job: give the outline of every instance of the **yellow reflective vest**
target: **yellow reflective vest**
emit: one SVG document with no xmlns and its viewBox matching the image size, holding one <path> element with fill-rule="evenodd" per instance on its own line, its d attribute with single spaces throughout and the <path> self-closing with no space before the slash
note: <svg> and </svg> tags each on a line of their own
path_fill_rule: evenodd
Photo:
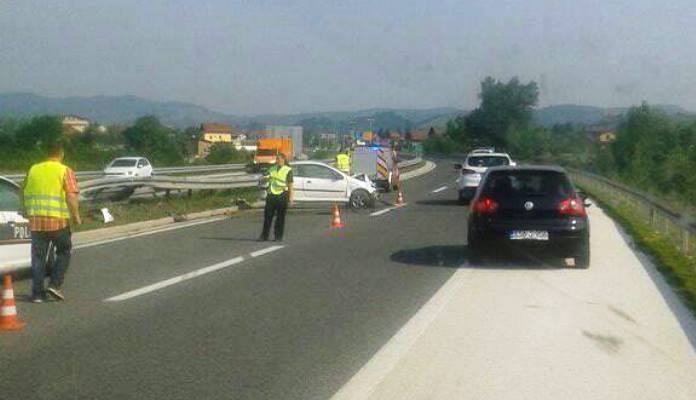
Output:
<svg viewBox="0 0 696 400">
<path fill-rule="evenodd" d="M 288 190 L 287 177 L 288 174 L 292 169 L 286 165 L 279 168 L 277 166 L 273 166 L 269 169 L 268 192 L 275 195 L 279 195 Z"/>
<path fill-rule="evenodd" d="M 340 153 L 336 155 L 336 168 L 346 173 L 350 173 L 350 158 L 347 154 L 341 153 Z"/>
<path fill-rule="evenodd" d="M 69 212 L 64 189 L 64 178 L 68 167 L 56 161 L 46 161 L 35 165 L 31 167 L 27 176 L 23 192 L 25 213 L 29 216 L 37 216 L 50 217 L 64 219 L 69 219 Z"/>
</svg>

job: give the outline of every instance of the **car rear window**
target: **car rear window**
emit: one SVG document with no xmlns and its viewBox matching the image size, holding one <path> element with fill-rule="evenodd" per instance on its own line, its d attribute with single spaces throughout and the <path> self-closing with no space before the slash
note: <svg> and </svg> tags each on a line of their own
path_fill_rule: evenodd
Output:
<svg viewBox="0 0 696 400">
<path fill-rule="evenodd" d="M 133 159 L 116 159 L 118 160 L 114 160 L 111 164 L 110 167 L 132 167 L 136 165 L 137 160 Z"/>
<path fill-rule="evenodd" d="M 482 155 L 480 156 L 472 156 L 468 157 L 467 162 L 468 166 L 479 167 L 487 167 L 502 166 L 509 165 L 509 160 L 507 157 L 499 156 L 492 156 Z"/>
<path fill-rule="evenodd" d="M 493 197 L 516 197 L 539 196 L 568 197 L 574 195 L 573 187 L 565 174 L 557 171 L 535 171 L 498 171 L 489 173 L 484 184 L 483 193 Z"/>
</svg>

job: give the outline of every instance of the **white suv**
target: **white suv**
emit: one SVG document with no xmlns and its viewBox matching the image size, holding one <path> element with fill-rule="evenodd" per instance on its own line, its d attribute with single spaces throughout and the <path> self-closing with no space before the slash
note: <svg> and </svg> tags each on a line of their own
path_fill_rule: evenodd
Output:
<svg viewBox="0 0 696 400">
<path fill-rule="evenodd" d="M 479 185 L 482 176 L 490 167 L 511 165 L 514 166 L 516 164 L 507 153 L 485 152 L 475 150 L 467 155 L 466 159 L 464 164 L 455 164 L 455 168 L 461 171 L 457 180 L 458 186 L 458 196 L 460 202 L 466 202 L 472 199 Z"/>
</svg>

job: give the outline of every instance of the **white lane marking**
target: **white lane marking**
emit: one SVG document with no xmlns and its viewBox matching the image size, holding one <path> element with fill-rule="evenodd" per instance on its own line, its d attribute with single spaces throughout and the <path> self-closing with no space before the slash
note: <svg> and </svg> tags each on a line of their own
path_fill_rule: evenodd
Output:
<svg viewBox="0 0 696 400">
<path fill-rule="evenodd" d="M 439 188 L 432 191 L 432 193 L 437 193 L 445 190 L 449 187 L 447 186 L 443 186 Z"/>
<path fill-rule="evenodd" d="M 278 250 L 284 248 L 284 246 L 282 245 L 277 245 L 273 246 L 250 253 L 250 256 L 253 258 L 267 254 Z"/>
<path fill-rule="evenodd" d="M 370 214 L 368 215 L 373 216 L 378 216 L 386 213 L 396 208 L 397 207 L 390 207 L 382 210 L 377 211 Z"/>
<path fill-rule="evenodd" d="M 208 219 L 182 224 L 176 224 L 173 226 L 169 226 L 159 229 L 155 229 L 148 231 L 118 237 L 91 242 L 79 245 L 73 246 L 74 249 L 78 249 L 102 245 L 142 236 L 145 236 L 180 229 L 186 228 L 198 225 L 220 221 L 225 219 L 228 217 L 215 217 Z"/>
<path fill-rule="evenodd" d="M 106 302 L 117 302 L 127 300 L 142 295 L 185 281 L 212 272 L 243 262 L 245 258 L 240 256 L 229 260 L 206 267 L 184 274 L 147 286 L 121 294 L 104 300 Z"/>
<path fill-rule="evenodd" d="M 466 277 L 470 270 L 458 268 L 455 272 L 447 281 L 418 311 L 338 392 L 332 396 L 330 400 L 359 400 L 368 399 L 379 385 L 391 372 L 399 362 L 425 332 L 438 315 L 454 297 L 460 289 L 464 282 Z"/>
<path fill-rule="evenodd" d="M 397 205 L 386 208 L 382 210 L 377 211 L 370 214 L 368 215 L 371 216 L 377 216 L 382 215 L 393 210 L 404 207 L 408 204 L 406 203 L 405 203 L 401 205 Z"/>
</svg>

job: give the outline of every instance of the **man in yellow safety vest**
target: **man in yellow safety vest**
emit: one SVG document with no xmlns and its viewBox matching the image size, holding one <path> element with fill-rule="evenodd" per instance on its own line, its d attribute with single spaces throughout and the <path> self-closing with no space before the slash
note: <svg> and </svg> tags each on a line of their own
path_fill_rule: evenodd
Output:
<svg viewBox="0 0 696 400">
<path fill-rule="evenodd" d="M 275 241 L 282 241 L 283 239 L 286 212 L 289 204 L 293 203 L 293 177 L 292 170 L 287 164 L 286 156 L 282 153 L 278 153 L 276 160 L 276 164 L 268 170 L 267 196 L 264 211 L 264 217 L 263 230 L 259 240 L 263 241 L 267 241 L 269 237 L 271 225 L 275 215 L 274 238 Z"/>
<path fill-rule="evenodd" d="M 70 219 L 76 226 L 81 224 L 78 199 L 79 190 L 73 171 L 62 163 L 63 155 L 63 148 L 57 143 L 49 147 L 47 160 L 36 164 L 31 167 L 23 183 L 22 198 L 23 212 L 29 223 L 29 228 L 32 235 L 31 252 L 32 274 L 33 279 L 32 290 L 32 302 L 41 303 L 47 300 L 47 294 L 44 288 L 46 262 L 50 245 L 56 248 L 56 256 L 50 275 L 49 285 L 47 291 L 56 300 L 64 300 L 62 289 L 65 274 L 69 266 L 72 246 L 71 240 Z"/>
<path fill-rule="evenodd" d="M 345 173 L 350 175 L 351 167 L 351 162 L 350 157 L 344 149 L 340 149 L 342 150 L 336 155 L 336 168 Z"/>
</svg>

